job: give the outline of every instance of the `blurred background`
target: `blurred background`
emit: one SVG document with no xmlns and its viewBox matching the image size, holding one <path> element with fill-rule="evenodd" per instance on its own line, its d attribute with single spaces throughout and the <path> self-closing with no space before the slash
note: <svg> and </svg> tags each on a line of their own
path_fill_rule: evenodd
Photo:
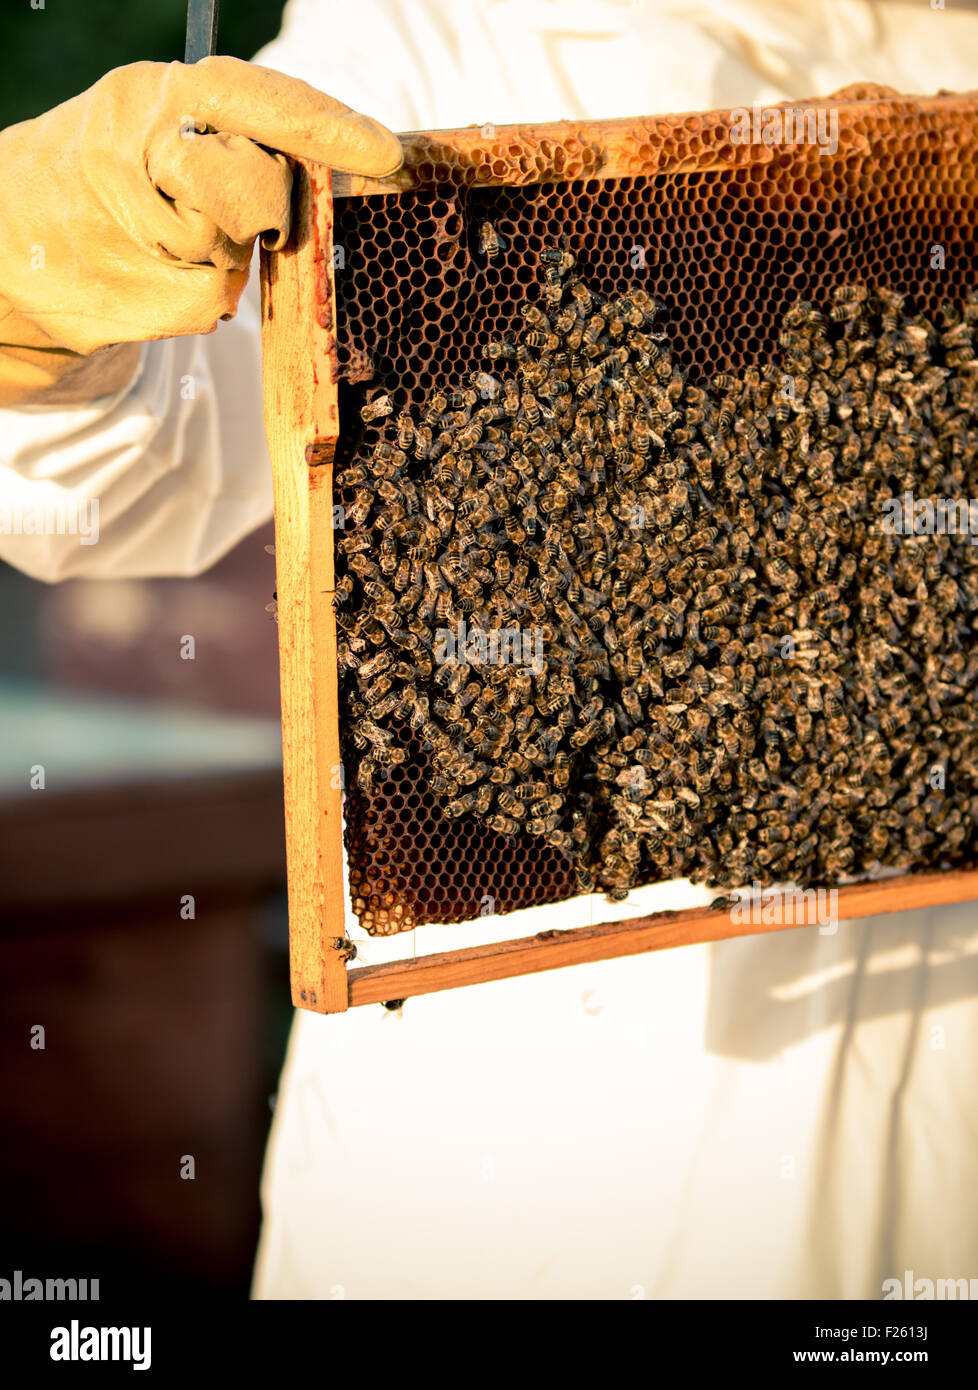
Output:
<svg viewBox="0 0 978 1390">
<path fill-rule="evenodd" d="M 291 1013 L 289 1004 L 276 627 L 265 608 L 275 587 L 270 525 L 195 580 L 38 583 L 0 563 L 0 966 L 0 1245 L 4 1278 L 17 1268 L 40 1277 L 101 1277 L 103 1297 L 133 1287 L 237 1296 L 248 1290 L 259 1217 L 257 1182 Z M 186 10 L 183 0 L 120 7 L 117 0 L 87 0 L 84 5 L 3 0 L 0 10 L 6 59 L 0 94 L 0 126 L 28 119 L 82 91 L 109 69 L 134 61 L 183 59 Z M 278 32 L 283 0 L 251 0 L 221 6 L 220 51 L 247 59 Z M 29 789 L 27 768 L 45 766 L 44 794 Z M 180 659 L 180 638 L 195 636 L 195 660 Z M 185 1154 L 195 1159 L 194 1180 L 180 1178 Z M 37 1025 L 44 1027 L 44 1049 L 30 1046 Z"/>
</svg>

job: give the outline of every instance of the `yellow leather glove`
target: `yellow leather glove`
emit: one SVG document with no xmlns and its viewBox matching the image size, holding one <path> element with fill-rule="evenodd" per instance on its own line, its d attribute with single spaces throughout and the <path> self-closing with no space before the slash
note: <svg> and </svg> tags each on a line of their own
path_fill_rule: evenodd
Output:
<svg viewBox="0 0 978 1390">
<path fill-rule="evenodd" d="M 305 158 L 343 171 L 380 176 L 393 172 L 401 163 L 400 145 L 388 129 L 301 81 L 228 57 L 210 57 L 194 65 L 141 63 L 113 70 L 82 94 L 41 116 L 0 132 L 0 404 L 90 397 L 125 384 L 136 349 L 108 346 L 213 331 L 219 319 L 233 316 L 246 281 L 255 236 L 272 249 L 283 245 L 289 233 L 291 173 L 285 156 Z"/>
</svg>

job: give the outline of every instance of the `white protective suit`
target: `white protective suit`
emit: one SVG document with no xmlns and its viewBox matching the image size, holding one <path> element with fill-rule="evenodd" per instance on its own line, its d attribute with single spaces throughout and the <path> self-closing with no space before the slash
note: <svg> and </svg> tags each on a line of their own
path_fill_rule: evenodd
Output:
<svg viewBox="0 0 978 1390">
<path fill-rule="evenodd" d="M 978 907 L 970 906 L 841 924 L 835 935 L 810 928 L 565 970 L 407 1001 L 402 1017 L 365 1007 L 337 1017 L 298 1014 L 278 1100 L 263 1185 L 265 1223 L 254 1286 L 257 1298 L 403 1298 L 880 1297 L 883 1279 L 978 1276 L 978 1116 L 973 1081 L 978 1029 Z M 860 79 L 922 92 L 972 87 L 978 72 L 978 14 L 960 3 L 935 11 L 925 1 L 621 0 L 290 0 L 280 36 L 257 60 L 307 80 L 397 129 L 693 110 L 824 94 Z M 198 573 L 271 511 L 257 389 L 258 358 L 253 305 L 210 338 L 149 345 L 131 390 L 86 408 L 0 410 L 1 489 L 66 488 L 102 497 L 102 538 L 97 546 L 0 535 L 0 554 L 39 577 Z M 594 899 L 462 928 L 422 928 L 412 937 L 364 944 L 360 958 L 371 962 L 434 949 L 705 899 L 682 885 L 635 894 L 621 910 Z M 194 401 L 182 401 L 177 385 L 186 371 L 200 376 Z"/>
</svg>

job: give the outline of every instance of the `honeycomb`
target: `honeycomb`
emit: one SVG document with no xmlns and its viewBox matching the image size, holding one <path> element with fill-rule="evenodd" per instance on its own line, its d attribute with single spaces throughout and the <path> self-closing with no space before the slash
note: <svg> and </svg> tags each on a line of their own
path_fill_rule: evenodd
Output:
<svg viewBox="0 0 978 1390">
<path fill-rule="evenodd" d="M 339 466 L 369 455 L 381 434 L 358 417 L 368 391 L 388 390 L 396 409 L 418 409 L 435 384 L 449 387 L 485 367 L 485 342 L 517 332 L 520 304 L 538 294 L 536 258 L 543 246 L 564 238 L 588 284 L 610 298 L 639 284 L 666 307 L 662 319 L 676 360 L 692 384 L 774 358 L 779 318 L 798 297 L 821 302 L 838 284 L 857 282 L 904 292 L 910 309 L 933 316 L 942 303 L 961 300 L 975 280 L 978 228 L 978 96 L 915 98 L 858 86 L 818 104 L 838 117 L 838 149 L 832 155 L 815 144 L 735 144 L 730 135 L 736 116 L 728 112 L 599 124 L 453 132 L 411 137 L 397 192 L 352 192 L 335 206 L 337 367 L 341 430 L 335 456 Z M 345 832 L 353 907 L 366 930 L 387 935 L 424 923 L 451 923 L 565 899 L 575 894 L 571 866 L 561 854 L 526 835 L 502 836 L 471 819 L 448 820 L 427 787 L 425 754 L 405 724 L 406 759 L 370 794 L 354 786 L 358 751 L 345 739 Z M 478 226 L 487 218 L 500 233 L 502 253 L 489 263 L 479 250 Z M 341 737 L 348 692 L 340 681 Z"/>
</svg>

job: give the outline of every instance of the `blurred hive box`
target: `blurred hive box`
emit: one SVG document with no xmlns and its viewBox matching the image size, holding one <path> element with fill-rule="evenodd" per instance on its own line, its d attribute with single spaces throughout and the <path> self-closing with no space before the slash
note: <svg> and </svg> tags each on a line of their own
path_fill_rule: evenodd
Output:
<svg viewBox="0 0 978 1390">
<path fill-rule="evenodd" d="M 933 316 L 941 303 L 961 300 L 975 283 L 978 198 L 978 94 L 911 97 L 867 84 L 822 99 L 757 110 L 539 126 L 474 128 L 403 136 L 405 167 L 389 181 L 372 181 L 301 166 L 296 169 L 296 226 L 289 248 L 265 259 L 263 270 L 266 417 L 275 475 L 277 554 L 294 996 L 299 1005 L 329 1012 L 361 1000 L 343 961 L 342 816 L 354 909 L 367 930 L 388 935 L 424 922 L 457 923 L 476 917 L 487 894 L 500 912 L 567 899 L 576 892 L 569 863 L 559 852 L 524 834 L 503 837 L 473 818 L 447 819 L 426 784 L 426 754 L 404 725 L 406 759 L 374 793 L 354 786 L 337 693 L 333 542 L 333 468 L 369 456 L 384 427 L 362 424 L 359 409 L 369 388 L 396 388 L 397 404 L 418 412 L 434 385 L 461 383 L 483 367 L 486 341 L 515 333 L 540 248 L 565 238 L 593 289 L 610 298 L 638 283 L 661 302 L 674 355 L 693 385 L 774 357 L 782 314 L 798 297 L 821 303 L 842 283 L 860 282 L 905 293 L 917 312 Z M 978 895 L 969 874 L 921 876 L 931 884 L 914 902 Z M 476 229 L 489 219 L 509 250 L 486 275 Z M 909 905 L 903 878 L 873 892 L 872 911 Z M 370 998 L 411 994 L 405 976 L 398 990 L 377 979 Z M 734 933 L 699 925 L 681 939 Z M 365 988 L 374 968 L 349 972 Z"/>
</svg>

